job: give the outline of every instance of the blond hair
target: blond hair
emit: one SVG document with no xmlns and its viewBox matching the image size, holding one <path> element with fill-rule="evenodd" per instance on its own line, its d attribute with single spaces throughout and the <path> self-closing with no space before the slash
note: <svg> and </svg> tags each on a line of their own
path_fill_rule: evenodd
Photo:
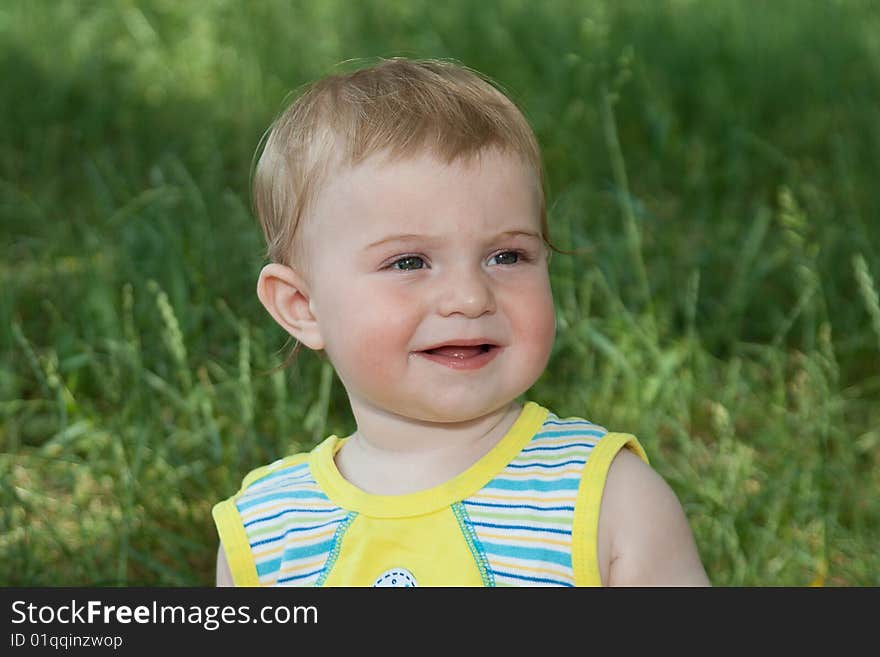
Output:
<svg viewBox="0 0 880 657">
<path fill-rule="evenodd" d="M 445 163 L 476 156 L 488 146 L 518 155 L 535 172 L 543 239 L 548 244 L 543 170 L 538 142 L 520 109 L 485 76 L 459 64 L 439 60 L 416 60 L 393 58 L 351 73 L 331 75 L 310 84 L 272 124 L 253 176 L 254 209 L 266 239 L 269 261 L 304 267 L 305 254 L 294 235 L 331 170 L 352 166 L 377 153 L 385 153 L 394 160 L 428 151 Z"/>
</svg>

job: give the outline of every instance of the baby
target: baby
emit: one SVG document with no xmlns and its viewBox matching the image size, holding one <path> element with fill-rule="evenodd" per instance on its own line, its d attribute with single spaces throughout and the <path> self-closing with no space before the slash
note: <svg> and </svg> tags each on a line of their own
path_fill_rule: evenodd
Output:
<svg viewBox="0 0 880 657">
<path fill-rule="evenodd" d="M 255 172 L 255 206 L 268 243 L 269 263 L 260 274 L 256 292 L 270 314 L 298 343 L 327 355 L 347 393 L 357 430 L 346 438 L 330 436 L 310 452 L 290 456 L 247 474 L 239 493 L 215 506 L 213 513 L 220 538 L 217 585 L 358 586 L 458 586 L 707 585 L 708 581 L 683 510 L 672 490 L 651 468 L 636 437 L 608 431 L 579 417 L 560 417 L 535 402 L 518 401 L 546 369 L 557 327 L 548 270 L 549 243 L 540 152 L 533 132 L 516 106 L 481 75 L 451 62 L 392 59 L 356 73 L 326 77 L 311 85 L 273 124 Z"/>
</svg>

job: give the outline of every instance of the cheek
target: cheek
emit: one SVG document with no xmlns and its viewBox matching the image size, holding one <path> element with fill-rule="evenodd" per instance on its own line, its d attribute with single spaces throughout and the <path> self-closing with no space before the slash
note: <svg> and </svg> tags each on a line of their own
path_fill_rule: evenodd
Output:
<svg viewBox="0 0 880 657">
<path fill-rule="evenodd" d="M 536 281 L 533 285 L 523 288 L 510 305 L 512 315 L 515 319 L 516 331 L 520 340 L 532 350 L 549 353 L 555 338 L 556 325 L 555 320 L 555 310 L 549 281 Z"/>
<path fill-rule="evenodd" d="M 371 378 L 381 377 L 388 372 L 392 353 L 398 358 L 409 346 L 418 322 L 417 304 L 404 292 L 383 290 L 381 294 L 375 289 L 364 287 L 353 291 L 350 307 L 336 324 L 335 352 L 344 356 L 339 364 L 342 369 L 348 369 L 346 363 L 353 365 L 350 371 L 365 374 Z"/>
<path fill-rule="evenodd" d="M 554 308 L 552 302 L 545 302 L 538 312 L 535 313 L 531 320 L 529 327 L 529 338 L 531 346 L 535 351 L 537 356 L 545 360 L 549 357 L 555 337 L 556 325 Z"/>
</svg>

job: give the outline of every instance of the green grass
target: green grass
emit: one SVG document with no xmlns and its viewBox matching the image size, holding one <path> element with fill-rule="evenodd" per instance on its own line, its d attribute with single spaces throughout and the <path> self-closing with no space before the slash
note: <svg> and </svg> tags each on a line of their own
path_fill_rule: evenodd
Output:
<svg viewBox="0 0 880 657">
<path fill-rule="evenodd" d="M 346 61 L 398 55 L 455 58 L 497 79 L 526 111 L 545 150 L 552 239 L 563 248 L 586 249 L 587 256 L 554 255 L 550 264 L 560 327 L 550 366 L 528 395 L 556 411 L 636 434 L 684 504 L 710 577 L 716 585 L 879 585 L 880 576 L 880 199 L 876 168 L 880 139 L 880 12 L 872 1 L 500 1 L 181 3 L 120 1 L 93 3 L 4 2 L 0 10 L 0 65 L 6 101 L 0 105 L 0 583 L 7 585 L 195 585 L 212 583 L 216 540 L 209 508 L 235 491 L 247 470 L 353 427 L 342 388 L 326 364 L 306 352 L 288 372 L 269 373 L 283 358 L 284 335 L 259 305 L 254 291 L 264 245 L 249 209 L 248 179 L 254 148 L 292 89 Z"/>
</svg>

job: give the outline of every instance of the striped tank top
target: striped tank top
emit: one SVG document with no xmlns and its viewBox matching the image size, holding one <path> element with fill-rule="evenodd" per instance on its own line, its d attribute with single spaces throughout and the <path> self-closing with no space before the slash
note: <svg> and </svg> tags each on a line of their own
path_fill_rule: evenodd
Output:
<svg viewBox="0 0 880 657">
<path fill-rule="evenodd" d="M 346 440 L 331 436 L 309 452 L 288 457 L 247 474 L 238 493 L 213 507 L 213 515 L 235 585 L 246 586 L 601 586 L 597 555 L 597 537 L 600 503 L 608 468 L 619 450 L 627 447 L 647 462 L 646 454 L 634 436 L 610 432 L 581 418 L 560 418 L 535 402 L 528 402 L 506 435 L 484 456 L 464 472 L 439 486 L 405 495 L 384 496 L 366 493 L 344 479 L 335 466 L 334 455 Z"/>
</svg>

